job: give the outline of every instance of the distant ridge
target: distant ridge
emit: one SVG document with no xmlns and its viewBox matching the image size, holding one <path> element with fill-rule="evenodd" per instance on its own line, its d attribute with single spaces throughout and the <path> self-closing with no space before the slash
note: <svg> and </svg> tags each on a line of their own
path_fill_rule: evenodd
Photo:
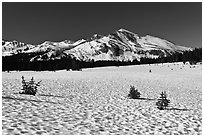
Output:
<svg viewBox="0 0 204 137">
<path fill-rule="evenodd" d="M 192 48 L 185 47 L 177 45 L 166 40 L 156 37 L 148 35 L 144 36 L 139 36 L 139 35 L 122 28 L 112 33 L 104 36 L 102 35 L 95 34 L 89 39 L 80 39 L 76 41 L 67 40 L 59 42 L 46 41 L 41 44 L 37 45 L 27 44 L 21 42 L 13 41 L 8 41 L 2 40 L 2 56 L 9 56 L 16 55 L 20 53 L 30 54 L 37 53 L 44 53 L 40 55 L 40 56 L 36 54 L 36 56 L 30 58 L 30 62 L 35 61 L 52 60 L 59 59 L 63 57 L 70 57 L 80 61 L 85 61 L 87 62 L 92 60 L 97 61 L 131 61 L 135 60 L 140 61 L 141 58 L 150 58 L 155 59 L 161 57 L 166 57 L 176 52 L 181 53 L 185 51 L 192 50 Z"/>
</svg>

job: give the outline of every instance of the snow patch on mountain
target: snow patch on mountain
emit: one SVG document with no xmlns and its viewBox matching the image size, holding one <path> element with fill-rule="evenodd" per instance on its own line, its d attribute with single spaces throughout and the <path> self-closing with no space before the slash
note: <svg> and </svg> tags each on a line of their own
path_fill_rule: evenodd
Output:
<svg viewBox="0 0 204 137">
<path fill-rule="evenodd" d="M 88 61 L 95 60 L 93 61 L 104 60 L 132 61 L 136 60 L 140 61 L 141 58 L 158 58 L 158 57 L 171 55 L 173 53 L 177 52 L 181 52 L 188 50 L 192 50 L 191 48 L 175 45 L 175 44 L 164 39 L 148 35 L 144 36 L 140 36 L 136 34 L 125 29 L 119 29 L 119 30 L 105 36 L 97 34 L 94 34 L 91 38 L 87 39 L 82 39 L 75 41 L 65 40 L 60 42 L 56 42 L 46 41 L 41 44 L 37 45 L 26 44 L 15 41 L 11 42 L 7 41 L 2 41 L 2 56 L 10 56 L 14 54 L 23 53 L 43 53 L 35 56 L 30 61 L 38 60 L 36 61 L 43 60 L 53 60 L 58 59 L 69 56 L 78 60 Z"/>
</svg>

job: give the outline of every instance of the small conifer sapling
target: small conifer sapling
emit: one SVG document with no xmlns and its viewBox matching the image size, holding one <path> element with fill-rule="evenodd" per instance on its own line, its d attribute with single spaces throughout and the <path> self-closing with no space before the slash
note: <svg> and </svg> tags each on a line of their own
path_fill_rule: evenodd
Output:
<svg viewBox="0 0 204 137">
<path fill-rule="evenodd" d="M 167 98 L 166 92 L 163 92 L 159 95 L 161 95 L 159 99 L 157 100 L 156 104 L 158 109 L 163 110 L 164 110 L 169 106 L 170 100 L 168 99 Z"/>
<path fill-rule="evenodd" d="M 128 96 L 128 97 L 132 99 L 136 99 L 140 98 L 141 93 L 137 91 L 139 90 L 137 88 L 136 90 L 134 86 L 130 86 L 130 90 Z"/>
<path fill-rule="evenodd" d="M 40 82 L 42 81 L 40 81 L 36 83 L 35 82 L 33 76 L 29 82 L 26 82 L 23 75 L 22 78 L 22 86 L 23 88 L 22 89 L 23 91 L 19 93 L 22 94 L 35 95 L 37 92 L 37 87 L 40 86 Z"/>
</svg>

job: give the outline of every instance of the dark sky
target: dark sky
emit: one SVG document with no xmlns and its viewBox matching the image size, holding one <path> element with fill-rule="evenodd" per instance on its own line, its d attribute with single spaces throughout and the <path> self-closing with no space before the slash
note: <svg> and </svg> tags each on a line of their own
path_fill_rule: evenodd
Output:
<svg viewBox="0 0 204 137">
<path fill-rule="evenodd" d="M 202 41 L 202 3 L 180 3 L 176 2 L 172 3 L 151 3 L 147 2 L 143 3 L 136 2 L 132 3 L 118 2 L 120 3 L 89 3 L 91 2 L 83 3 L 72 3 L 68 2 L 64 3 L 61 2 L 57 3 L 25 3 L 21 2 L 17 3 L 7 2 L 8 3 L 3 2 L 2 7 L 2 28 L 3 32 L 2 35 L 4 40 L 15 40 L 27 43 L 35 44 L 39 44 L 47 40 L 53 41 L 72 40 L 77 40 L 83 38 L 89 38 L 95 33 L 105 35 L 113 32 L 121 28 L 124 28 L 142 36 L 147 34 L 160 37 L 170 41 L 179 45 L 194 47 L 201 47 Z"/>
</svg>

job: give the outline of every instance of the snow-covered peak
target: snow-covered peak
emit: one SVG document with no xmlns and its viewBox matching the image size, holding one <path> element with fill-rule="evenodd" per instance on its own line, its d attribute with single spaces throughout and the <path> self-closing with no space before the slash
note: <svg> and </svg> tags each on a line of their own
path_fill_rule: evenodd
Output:
<svg viewBox="0 0 204 137">
<path fill-rule="evenodd" d="M 80 39 L 76 41 L 66 40 L 59 42 L 44 41 L 42 44 L 36 45 L 25 44 L 20 42 L 14 41 L 11 42 L 3 40 L 2 43 L 2 48 L 3 56 L 10 56 L 14 54 L 23 53 L 36 53 L 43 54 L 43 56 L 40 55 L 33 58 L 35 60 L 44 60 L 44 59 L 48 60 L 59 59 L 66 56 L 73 57 L 79 60 L 87 61 L 94 60 L 113 60 L 128 61 L 139 60 L 143 57 L 152 58 L 158 58 L 158 57 L 171 55 L 173 53 L 178 52 L 182 52 L 186 50 L 191 50 L 191 48 L 184 47 L 176 45 L 173 43 L 161 38 L 148 35 L 144 36 L 140 36 L 128 30 L 122 28 L 108 35 L 102 36 L 104 35 L 94 34 L 90 39 Z"/>
<path fill-rule="evenodd" d="M 93 37 L 97 38 L 99 35 L 95 33 L 93 36 Z"/>
<path fill-rule="evenodd" d="M 75 41 L 67 40 L 63 40 L 65 41 L 61 41 L 67 44 L 73 44 L 74 42 Z"/>
<path fill-rule="evenodd" d="M 77 41 L 72 44 L 74 45 L 78 45 L 86 41 L 85 39 L 79 39 L 81 40 L 77 40 Z"/>
<path fill-rule="evenodd" d="M 129 33 L 134 34 L 134 33 L 128 30 L 121 28 L 117 31 L 120 32 L 125 32 Z"/>
<path fill-rule="evenodd" d="M 96 33 L 89 39 L 87 40 L 89 41 L 99 39 L 103 37 L 103 36 Z"/>
<path fill-rule="evenodd" d="M 2 43 L 2 56 L 10 56 L 15 54 L 22 53 L 22 52 L 30 49 L 34 47 L 34 45 L 28 44 L 22 43 L 24 42 L 19 42 L 15 40 L 13 41 L 9 41 L 3 40 Z"/>
<path fill-rule="evenodd" d="M 50 45 L 54 43 L 50 41 L 49 41 L 45 41 L 41 44 L 39 45 Z"/>
</svg>

